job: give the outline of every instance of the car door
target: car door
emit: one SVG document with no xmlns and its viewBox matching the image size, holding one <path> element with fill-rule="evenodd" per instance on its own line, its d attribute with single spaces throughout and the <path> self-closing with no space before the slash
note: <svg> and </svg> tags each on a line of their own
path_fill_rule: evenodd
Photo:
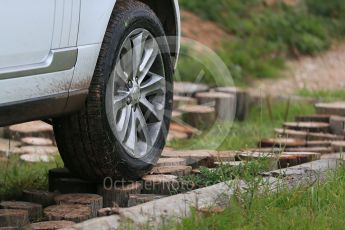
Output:
<svg viewBox="0 0 345 230">
<path fill-rule="evenodd" d="M 76 43 L 78 30 L 79 16 L 80 0 L 0 0 L 0 104 L 3 103 L 30 99 L 55 93 L 68 90 L 68 81 L 72 76 L 71 70 L 74 66 L 77 55 Z M 54 86 L 58 84 L 58 89 Z M 66 83 L 66 87 L 61 86 Z"/>
<path fill-rule="evenodd" d="M 0 0 L 0 69 L 22 66 L 30 65 L 42 62 L 49 54 L 51 47 L 54 24 L 55 0 Z"/>
<path fill-rule="evenodd" d="M 68 94 L 69 87 L 73 74 L 73 70 L 77 57 L 77 51 L 76 44 L 78 32 L 80 0 L 0 0 L 0 109 L 9 104 L 14 105 L 19 109 L 21 104 L 31 101 L 35 102 L 51 96 L 56 97 Z M 55 106 L 56 109 L 64 109 Z M 61 106 L 65 103 L 61 102 Z"/>
</svg>

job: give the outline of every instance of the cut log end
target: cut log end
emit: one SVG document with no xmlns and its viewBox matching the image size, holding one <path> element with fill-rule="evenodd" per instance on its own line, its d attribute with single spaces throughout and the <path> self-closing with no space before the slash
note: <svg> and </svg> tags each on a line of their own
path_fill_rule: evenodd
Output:
<svg viewBox="0 0 345 230">
<path fill-rule="evenodd" d="M 112 184 L 109 185 L 105 184 L 101 186 L 98 187 L 98 194 L 99 194 L 103 197 L 104 203 L 104 207 L 117 207 L 115 206 L 123 207 L 127 207 L 128 203 L 129 195 L 132 194 L 138 194 L 140 193 L 142 188 L 142 184 L 139 182 L 134 182 L 132 183 L 119 183 L 114 185 Z"/>
<path fill-rule="evenodd" d="M 177 176 L 171 175 L 147 175 L 142 178 L 144 182 L 143 185 L 143 191 L 146 193 L 164 195 L 169 195 L 177 190 L 179 184 L 177 180 Z"/>
<path fill-rule="evenodd" d="M 97 215 L 97 211 L 103 207 L 103 199 L 101 196 L 94 194 L 80 194 L 77 193 L 73 194 L 65 194 L 59 195 L 55 197 L 55 200 L 57 204 L 77 204 L 89 206 L 91 210 L 92 217 L 96 217 Z"/>
<path fill-rule="evenodd" d="M 29 223 L 29 218 L 28 211 L 26 210 L 6 209 L 0 209 L 0 228 L 5 227 L 3 228 L 8 227 L 19 228 L 25 226 Z"/>
<path fill-rule="evenodd" d="M 51 221 L 54 220 L 63 220 L 72 221 L 78 223 L 89 219 L 92 217 L 91 208 L 87 206 L 83 205 L 75 204 L 60 204 L 62 205 L 58 205 L 50 206 L 44 209 L 44 215 L 47 219 Z"/>
<path fill-rule="evenodd" d="M 179 176 L 186 176 L 190 174 L 192 170 L 192 167 L 190 166 L 163 166 L 161 167 L 155 167 L 151 170 L 151 174 L 163 174 Z"/>
<path fill-rule="evenodd" d="M 46 221 L 42 222 L 34 223 L 30 225 L 30 229 L 35 230 L 55 230 L 72 227 L 74 224 L 75 226 L 75 222 L 70 221 L 66 221 L 62 220 L 63 221 Z"/>
<path fill-rule="evenodd" d="M 15 201 L 5 201 L 0 203 L 0 208 L 7 209 L 11 209 L 24 210 L 28 212 L 30 222 L 31 221 L 37 221 L 41 219 L 42 217 L 42 205 L 34 203 L 29 202 Z"/>
</svg>

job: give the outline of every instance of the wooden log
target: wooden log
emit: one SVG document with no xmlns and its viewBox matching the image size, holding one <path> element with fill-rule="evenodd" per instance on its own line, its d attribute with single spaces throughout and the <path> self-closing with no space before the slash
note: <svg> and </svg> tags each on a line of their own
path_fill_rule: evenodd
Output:
<svg viewBox="0 0 345 230">
<path fill-rule="evenodd" d="M 217 92 L 204 92 L 202 93 L 198 93 L 194 96 L 197 98 L 199 104 L 204 106 L 208 106 L 215 107 L 216 117 L 218 120 L 223 121 L 233 121 L 235 117 L 236 111 L 236 103 L 235 98 L 233 95 L 225 93 Z"/>
<path fill-rule="evenodd" d="M 308 141 L 325 141 L 334 140 L 332 141 L 340 140 L 344 140 L 344 136 L 341 136 L 328 133 L 308 133 L 307 138 Z"/>
<path fill-rule="evenodd" d="M 250 97 L 247 91 L 239 88 L 231 87 L 220 87 L 215 89 L 215 91 L 219 92 L 228 93 L 236 97 L 236 111 L 235 118 L 240 121 L 244 121 L 246 118 L 248 113 L 249 107 Z"/>
<path fill-rule="evenodd" d="M 313 115 L 309 115 L 297 116 L 295 119 L 296 122 L 316 122 L 329 123 L 331 115 L 323 114 L 315 114 Z"/>
<path fill-rule="evenodd" d="M 288 152 L 313 152 L 323 154 L 327 154 L 332 153 L 333 149 L 329 147 L 300 147 L 296 148 L 287 148 L 283 151 Z"/>
<path fill-rule="evenodd" d="M 33 223 L 30 225 L 30 229 L 35 230 L 55 230 L 69 228 L 76 224 L 74 223 L 76 222 L 62 220 L 60 221 L 47 221 L 35 223 Z"/>
<path fill-rule="evenodd" d="M 181 124 L 174 122 L 172 122 L 170 126 L 169 132 L 173 131 L 178 132 L 184 133 L 188 135 L 188 137 L 192 136 L 196 134 L 200 133 L 200 131 L 193 127 L 187 124 Z"/>
<path fill-rule="evenodd" d="M 53 145 L 53 141 L 51 139 L 38 137 L 25 137 L 21 139 L 21 142 L 25 145 L 44 146 L 49 146 Z"/>
<path fill-rule="evenodd" d="M 103 208 L 103 197 L 95 194 L 87 194 L 75 193 L 73 194 L 67 194 L 57 195 L 55 198 L 55 202 L 58 204 L 76 204 L 85 205 L 91 208 L 91 217 L 97 217 L 97 211 Z"/>
<path fill-rule="evenodd" d="M 211 157 L 215 162 L 218 161 L 218 162 L 235 161 L 236 158 L 239 152 L 237 151 L 214 151 L 210 152 Z"/>
<path fill-rule="evenodd" d="M 23 146 L 21 148 L 25 154 L 40 154 L 51 155 L 53 156 L 58 155 L 58 151 L 57 147 L 53 146 Z"/>
<path fill-rule="evenodd" d="M 171 166 L 185 166 L 187 163 L 185 158 L 160 158 L 157 163 L 156 166 L 156 167 Z"/>
<path fill-rule="evenodd" d="M 216 103 L 215 107 L 216 115 L 217 119 L 221 121 L 230 122 L 234 121 L 236 114 L 236 100 L 233 96 L 224 94 L 223 96 L 218 96 L 220 97 L 216 98 Z"/>
<path fill-rule="evenodd" d="M 112 207 L 116 206 L 123 207 L 127 207 L 128 204 L 129 194 L 138 194 L 140 193 L 142 188 L 142 184 L 139 182 L 128 183 L 122 182 L 120 182 L 116 184 L 104 184 L 100 186 L 98 186 L 98 194 L 102 196 L 104 204 L 103 202 L 104 207 Z"/>
<path fill-rule="evenodd" d="M 261 140 L 258 144 L 258 146 L 263 148 L 270 147 L 280 147 L 278 148 L 284 147 L 282 148 L 289 147 L 304 147 L 306 144 L 307 143 L 303 140 L 294 139 L 290 138 L 277 138 L 273 139 L 265 139 Z"/>
<path fill-rule="evenodd" d="M 188 82 L 175 82 L 174 85 L 174 93 L 175 95 L 184 96 L 192 96 L 200 92 L 205 92 L 209 90 L 209 88 L 208 86 L 204 84 L 200 84 Z"/>
<path fill-rule="evenodd" d="M 327 123 L 315 122 L 287 122 L 285 123 L 284 124 L 284 128 L 295 130 L 298 130 L 312 132 L 322 132 L 326 133 L 329 131 L 330 127 L 331 126 Z"/>
<path fill-rule="evenodd" d="M 215 162 L 215 164 L 218 168 L 218 166 L 222 166 L 237 167 L 242 166 L 246 163 L 242 161 L 223 161 L 221 162 Z"/>
<path fill-rule="evenodd" d="M 50 221 L 56 221 L 63 220 L 75 222 L 77 223 L 82 222 L 91 218 L 92 216 L 91 210 L 89 206 L 77 204 L 62 204 L 60 205 L 56 205 L 50 206 L 45 208 L 43 212 L 45 217 Z"/>
<path fill-rule="evenodd" d="M 283 153 L 279 158 L 279 163 L 278 167 L 281 168 L 285 168 L 302 164 L 307 163 L 313 161 L 319 160 L 321 158 L 321 154 L 320 153 L 302 152 L 289 152 L 287 153 Z"/>
<path fill-rule="evenodd" d="M 307 138 L 307 132 L 303 131 L 292 130 L 288 129 L 281 129 L 277 128 L 276 130 L 275 128 L 275 132 L 279 139 L 280 138 L 290 138 L 295 139 L 306 140 Z"/>
<path fill-rule="evenodd" d="M 50 206 L 55 204 L 55 200 L 54 199 L 59 193 L 50 192 L 46 191 L 36 190 L 23 190 L 23 195 L 22 193 L 23 200 L 28 202 L 40 204 L 44 207 Z"/>
<path fill-rule="evenodd" d="M 9 209 L 24 210 L 28 212 L 28 216 L 30 221 L 39 221 L 42 217 L 42 205 L 34 203 L 29 202 L 17 201 L 4 201 L 0 203 L 0 208 L 5 209 Z"/>
<path fill-rule="evenodd" d="M 103 208 L 97 211 L 99 212 L 97 213 L 98 217 L 101 217 L 115 215 L 119 215 L 120 213 L 120 209 L 116 207 L 111 208 L 107 207 L 109 208 Z"/>
<path fill-rule="evenodd" d="M 147 175 L 142 178 L 143 182 L 143 193 L 155 194 L 164 195 L 169 195 L 175 192 L 176 192 L 179 187 L 179 183 L 177 180 L 177 176 L 171 175 Z"/>
<path fill-rule="evenodd" d="M 128 207 L 132 207 L 135 206 L 145 203 L 160 199 L 167 197 L 168 196 L 163 195 L 149 194 L 130 194 L 129 197 L 128 203 Z"/>
<path fill-rule="evenodd" d="M 170 130 L 167 137 L 167 141 L 180 140 L 184 139 L 188 139 L 189 137 L 187 133 L 183 132 L 176 131 L 172 130 Z"/>
<path fill-rule="evenodd" d="M 343 153 L 345 152 L 345 141 L 339 141 L 335 142 L 333 142 L 332 141 L 331 146 L 334 152 Z"/>
<path fill-rule="evenodd" d="M 197 105 L 197 100 L 194 98 L 190 97 L 180 96 L 174 95 L 173 98 L 173 109 L 177 110 L 182 107 L 184 106 Z"/>
<path fill-rule="evenodd" d="M 204 129 L 211 128 L 215 121 L 216 120 L 215 109 L 211 107 L 197 105 L 195 106 L 186 106 L 181 108 L 181 112 L 184 114 L 182 116 L 184 121 L 188 124 L 199 129 Z"/>
<path fill-rule="evenodd" d="M 329 147 L 331 146 L 331 142 L 333 142 L 328 140 L 326 141 L 307 141 L 306 143 L 306 147 Z"/>
<path fill-rule="evenodd" d="M 12 154 L 19 155 L 25 153 L 18 147 L 22 144 L 20 142 L 9 139 L 0 138 L 0 155 L 3 156 L 11 155 Z"/>
<path fill-rule="evenodd" d="M 54 141 L 54 137 L 53 130 L 52 126 L 42 121 L 31 121 L 33 122 L 29 122 L 10 126 L 6 129 L 5 130 L 5 137 L 13 139 L 20 141 L 22 137 L 41 137 L 48 138 Z"/>
<path fill-rule="evenodd" d="M 344 137 L 345 129 L 345 117 L 337 116 L 332 116 L 330 119 L 330 129 L 331 133 Z"/>
<path fill-rule="evenodd" d="M 318 114 L 329 114 L 341 116 L 345 116 L 345 102 L 332 102 L 330 103 L 319 103 L 315 105 L 316 110 Z"/>
<path fill-rule="evenodd" d="M 254 160 L 269 160 L 272 162 L 270 166 L 273 168 L 275 167 L 282 168 L 288 167 L 320 159 L 321 155 L 320 153 L 300 152 L 284 152 L 280 154 L 265 153 L 255 152 L 245 152 L 240 154 L 240 158 L 243 160 L 247 161 Z"/>
<path fill-rule="evenodd" d="M 20 229 L 20 227 L 23 227 L 29 224 L 29 218 L 28 211 L 26 210 L 6 209 L 0 209 L 0 228 L 12 227 L 16 229 Z"/>
<path fill-rule="evenodd" d="M 166 158 L 182 158 L 186 159 L 187 165 L 191 166 L 194 168 L 202 166 L 209 167 L 213 167 L 214 163 L 214 158 L 213 156 L 217 154 L 217 151 L 211 150 L 175 150 L 171 151 L 164 150 L 161 156 L 161 157 Z"/>
<path fill-rule="evenodd" d="M 87 181 L 76 178 L 59 178 L 52 181 L 49 181 L 49 186 L 52 190 L 49 191 L 58 192 L 63 194 L 74 193 L 87 193 L 85 194 L 91 193 L 89 194 L 97 193 L 97 183 L 91 181 Z"/>
<path fill-rule="evenodd" d="M 43 153 L 32 153 L 30 154 L 24 154 L 20 156 L 20 159 L 23 161 L 31 163 L 47 162 L 51 162 L 54 161 L 54 157 L 51 155 L 50 155 Z"/>
<path fill-rule="evenodd" d="M 155 167 L 151 170 L 150 174 L 162 174 L 180 176 L 186 176 L 191 174 L 192 168 L 191 166 L 164 166 L 160 167 Z"/>
<path fill-rule="evenodd" d="M 182 113 L 179 111 L 173 110 L 172 113 L 171 117 L 172 121 L 181 120 L 182 118 Z"/>
</svg>

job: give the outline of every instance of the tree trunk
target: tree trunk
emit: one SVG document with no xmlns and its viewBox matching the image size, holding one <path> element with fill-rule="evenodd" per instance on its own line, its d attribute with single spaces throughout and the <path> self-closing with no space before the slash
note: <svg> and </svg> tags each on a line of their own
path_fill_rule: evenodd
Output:
<svg viewBox="0 0 345 230">
<path fill-rule="evenodd" d="M 55 199 L 54 201 L 55 196 L 59 195 L 59 193 L 50 192 L 37 190 L 24 190 L 23 193 L 23 200 L 29 202 L 41 204 L 44 207 L 50 206 L 55 204 Z"/>
<path fill-rule="evenodd" d="M 345 133 L 345 117 L 336 116 L 332 116 L 330 119 L 330 129 L 332 133 L 340 136 L 344 137 Z"/>
<path fill-rule="evenodd" d="M 332 115 L 345 116 L 345 102 L 334 102 L 330 103 L 319 103 L 315 105 L 317 113 L 320 114 Z"/>
<path fill-rule="evenodd" d="M 35 230 L 55 230 L 69 228 L 76 224 L 74 223 L 76 222 L 68 221 L 60 220 L 62 221 L 49 221 L 34 223 L 30 225 L 30 229 Z"/>
<path fill-rule="evenodd" d="M 86 205 L 74 204 L 63 204 L 59 205 L 56 205 L 50 206 L 44 209 L 44 216 L 50 221 L 56 221 L 63 220 L 72 221 L 78 223 L 85 221 L 91 218 L 92 216 L 90 207 Z"/>
<path fill-rule="evenodd" d="M 295 119 L 296 122 L 316 122 L 329 123 L 330 121 L 330 115 L 318 114 L 314 114 L 316 115 L 311 115 L 297 116 Z"/>
<path fill-rule="evenodd" d="M 160 158 L 157 163 L 156 166 L 156 167 L 171 166 L 185 166 L 186 164 L 186 159 L 182 158 Z"/>
<path fill-rule="evenodd" d="M 121 183 L 113 184 L 111 183 L 110 185 L 104 184 L 103 185 L 98 187 L 98 194 L 102 196 L 103 197 L 104 207 L 117 207 L 115 206 L 123 207 L 127 207 L 128 203 L 129 195 L 132 194 L 138 194 L 141 192 L 142 186 L 140 182 L 128 183 L 123 182 Z"/>
<path fill-rule="evenodd" d="M 142 178 L 143 180 L 143 191 L 144 193 L 153 194 L 165 195 L 169 195 L 177 191 L 179 187 L 179 184 L 177 180 L 177 176 L 171 175 L 147 175 Z"/>
<path fill-rule="evenodd" d="M 58 204 L 76 204 L 85 205 L 91 208 L 91 217 L 97 217 L 97 211 L 103 208 L 103 199 L 101 196 L 94 194 L 80 194 L 76 193 L 74 194 L 65 194 L 59 195 L 55 197 L 55 202 Z"/>
<path fill-rule="evenodd" d="M 206 129 L 211 128 L 215 121 L 216 117 L 215 113 L 215 109 L 210 107 L 205 106 L 201 106 L 197 105 L 199 106 L 194 106 L 182 107 L 181 109 L 183 120 L 188 124 L 198 129 Z"/>
<path fill-rule="evenodd" d="M 23 227 L 30 223 L 29 222 L 28 211 L 26 210 L 5 209 L 0 209 L 0 228 L 13 227 L 19 229 L 22 227 Z"/>
<path fill-rule="evenodd" d="M 277 137 L 282 138 L 291 138 L 296 139 L 305 140 L 307 139 L 307 135 L 308 133 L 304 131 L 300 131 L 287 129 L 281 129 L 277 128 L 276 130 L 275 128 L 275 132 L 277 136 Z"/>
<path fill-rule="evenodd" d="M 5 134 L 4 132 L 6 138 L 8 138 L 20 141 L 22 137 L 39 137 L 48 138 L 54 141 L 54 137 L 53 130 L 52 126 L 42 121 L 31 121 L 33 122 L 29 122 L 10 126 L 4 130 Z"/>
<path fill-rule="evenodd" d="M 28 214 L 29 220 L 33 222 L 38 221 L 42 218 L 42 205 L 34 203 L 29 202 L 15 201 L 5 201 L 0 203 L 0 208 L 5 209 L 9 209 L 24 210 L 28 212 Z"/>
<path fill-rule="evenodd" d="M 284 124 L 284 128 L 295 130 L 298 130 L 312 132 L 321 132 L 328 133 L 330 127 L 329 123 L 313 122 L 287 122 L 285 123 Z"/>
<path fill-rule="evenodd" d="M 214 89 L 218 92 L 228 93 L 232 95 L 236 96 L 236 111 L 235 118 L 240 121 L 244 121 L 246 118 L 248 113 L 249 107 L 250 96 L 249 96 L 248 92 L 242 89 L 237 88 L 233 87 L 221 87 Z"/>
<path fill-rule="evenodd" d="M 209 167 L 213 167 L 214 163 L 214 157 L 217 153 L 217 151 L 209 150 L 164 150 L 161 156 L 161 157 L 166 158 L 182 158 L 186 159 L 187 165 L 191 166 L 194 168 L 202 166 Z"/>
<path fill-rule="evenodd" d="M 190 175 L 191 171 L 192 171 L 192 167 L 190 166 L 164 166 L 160 167 L 155 167 L 151 170 L 150 174 L 162 174 L 180 176 L 185 176 Z"/>
<path fill-rule="evenodd" d="M 179 110 L 179 108 L 186 106 L 195 105 L 197 104 L 197 100 L 194 98 L 190 97 L 178 96 L 174 95 L 173 100 L 173 109 L 175 110 Z"/>
</svg>

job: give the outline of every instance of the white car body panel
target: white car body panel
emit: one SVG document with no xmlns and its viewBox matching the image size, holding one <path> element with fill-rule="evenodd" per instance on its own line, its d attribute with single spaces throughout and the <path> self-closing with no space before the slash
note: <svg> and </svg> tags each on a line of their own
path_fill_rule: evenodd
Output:
<svg viewBox="0 0 345 230">
<path fill-rule="evenodd" d="M 3 68 L 33 64 L 42 62 L 49 54 L 51 47 L 51 43 L 53 35 L 54 19 L 55 0 L 37 0 L 33 1 L 13 0 L 0 0 L 0 26 L 1 30 L 0 43 L 0 69 Z M 37 4 L 41 7 L 36 7 Z"/>
<path fill-rule="evenodd" d="M 50 96 L 67 95 L 65 108 L 69 107 L 70 100 L 67 101 L 68 96 L 79 91 L 84 91 L 86 96 L 94 72 L 100 50 L 112 11 L 116 5 L 116 0 L 104 0 L 100 1 L 90 0 L 0 0 L 0 27 L 2 32 L 0 39 L 0 106 L 14 105 L 37 100 Z M 70 49 L 77 49 L 77 56 L 73 64 L 70 68 L 49 73 L 43 72 L 36 75 L 30 74 L 12 78 L 3 77 L 7 72 L 16 71 L 33 70 L 48 66 L 52 60 L 51 54 L 55 52 L 62 52 Z M 173 0 L 175 11 L 176 31 L 177 35 L 174 46 L 176 49 L 174 53 L 178 54 L 180 46 L 180 14 L 177 0 Z"/>
</svg>

